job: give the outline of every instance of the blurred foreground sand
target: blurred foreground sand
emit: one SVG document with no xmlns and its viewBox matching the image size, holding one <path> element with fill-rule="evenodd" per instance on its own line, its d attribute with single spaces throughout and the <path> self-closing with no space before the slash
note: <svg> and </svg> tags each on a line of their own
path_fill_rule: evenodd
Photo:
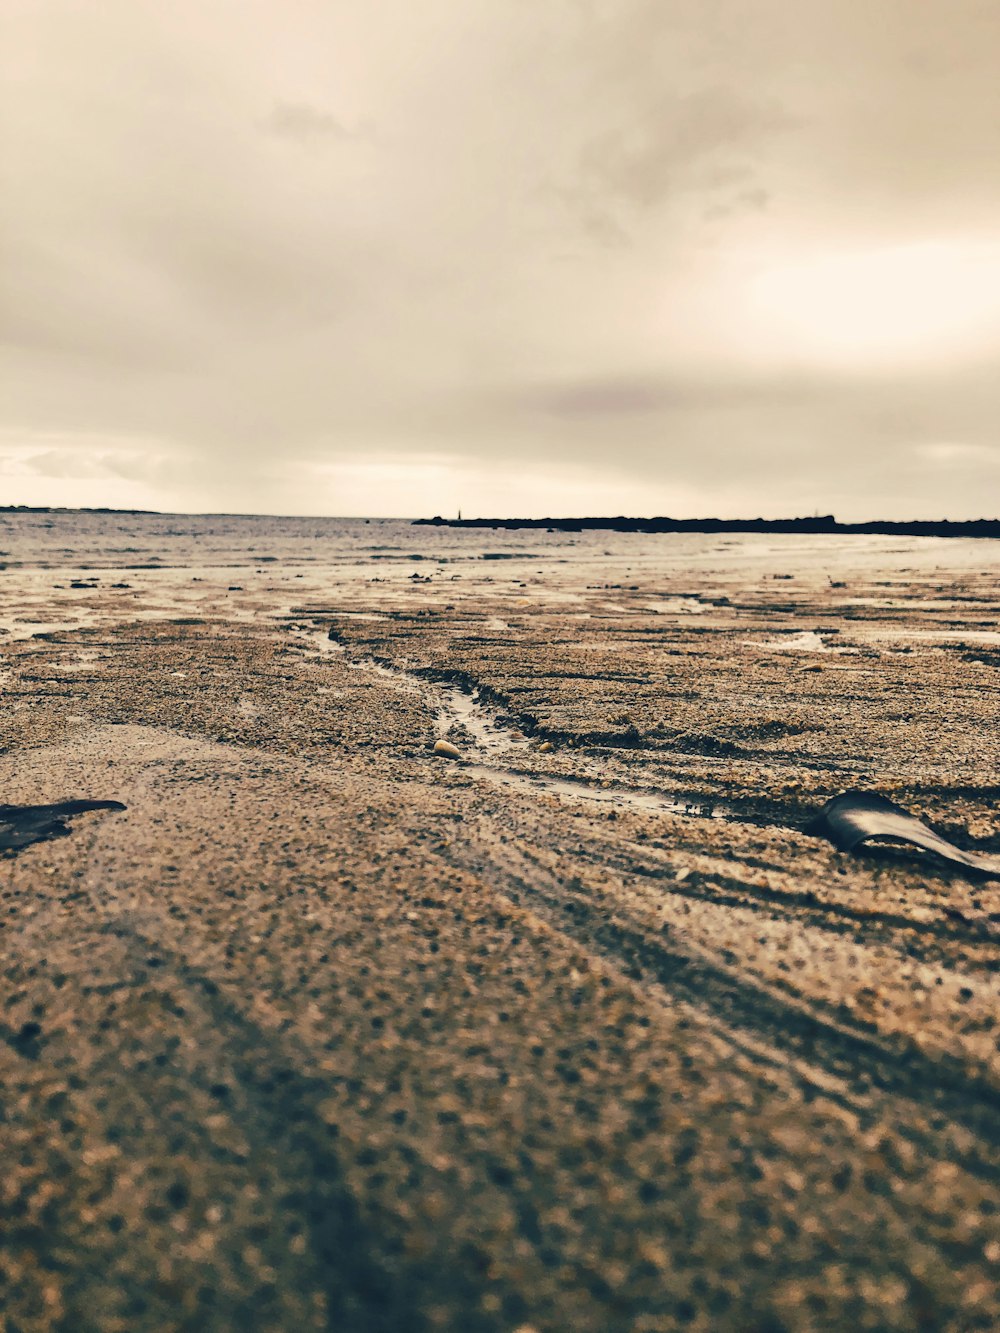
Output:
<svg viewBox="0 0 1000 1333">
<path fill-rule="evenodd" d="M 0 1329 L 626 1330 L 991 1329 L 1000 1325 L 1000 884 L 969 880 L 914 853 L 847 857 L 796 830 L 830 794 L 857 785 L 890 793 L 968 846 L 999 849 L 997 554 L 951 569 L 890 559 L 868 573 L 787 559 L 719 569 L 564 570 L 533 558 L 385 579 L 221 571 L 192 588 L 189 571 L 100 576 L 75 593 L 81 628 L 58 629 L 66 597 L 9 571 L 6 608 L 57 627 L 9 635 L 4 652 L 0 800 L 117 797 L 128 811 L 79 816 L 70 836 L 0 862 L 2 1177 L 0 1181 Z M 432 756 L 434 737 L 446 733 L 472 765 Z"/>
</svg>

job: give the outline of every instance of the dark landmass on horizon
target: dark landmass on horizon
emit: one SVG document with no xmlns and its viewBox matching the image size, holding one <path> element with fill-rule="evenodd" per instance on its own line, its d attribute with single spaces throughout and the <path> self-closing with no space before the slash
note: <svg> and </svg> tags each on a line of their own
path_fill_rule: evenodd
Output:
<svg viewBox="0 0 1000 1333">
<path fill-rule="evenodd" d="M 845 534 L 983 538 L 1000 540 L 1000 519 L 950 520 L 876 520 L 854 523 L 839 522 L 831 515 L 784 519 L 744 519 L 645 517 L 492 518 L 450 519 L 437 515 L 432 518 L 409 519 L 411 526 L 425 526 L 505 530 L 529 529 L 566 532 L 603 531 L 648 533 L 732 533 Z M 370 521 L 361 516 L 317 515 L 274 515 L 229 511 L 164 511 L 145 509 L 104 507 L 34 506 L 20 505 L 0 505 L 0 514 L 116 514 L 132 516 L 258 518 L 267 517 L 322 518 L 355 518 L 359 521 Z"/>
<path fill-rule="evenodd" d="M 446 519 L 440 516 L 414 520 L 414 525 L 501 529 L 542 529 L 551 531 L 578 532 L 596 530 L 645 533 L 718 533 L 863 534 L 875 535 L 1000 538 L 1000 519 L 877 521 L 857 523 L 840 523 L 831 515 L 788 519 L 678 519 L 667 517 L 636 518 L 626 516 L 569 518 L 508 518 Z"/>
<path fill-rule="evenodd" d="M 35 506 L 25 505 L 0 505 L 0 513 L 87 513 L 141 515 L 148 514 L 160 514 L 164 511 L 157 511 L 144 509 L 104 507 Z"/>
</svg>

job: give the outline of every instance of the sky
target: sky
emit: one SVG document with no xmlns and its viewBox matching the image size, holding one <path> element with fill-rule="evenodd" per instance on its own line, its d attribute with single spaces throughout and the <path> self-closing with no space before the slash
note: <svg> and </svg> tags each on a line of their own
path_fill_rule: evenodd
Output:
<svg viewBox="0 0 1000 1333">
<path fill-rule="evenodd" d="M 426 516 L 624 514 L 775 516 L 834 512 L 840 519 L 996 517 L 1000 509 L 1000 5 L 986 0 L 242 0 L 5 0 L 0 21 L 0 504 L 104 505 L 185 511 Z"/>
</svg>

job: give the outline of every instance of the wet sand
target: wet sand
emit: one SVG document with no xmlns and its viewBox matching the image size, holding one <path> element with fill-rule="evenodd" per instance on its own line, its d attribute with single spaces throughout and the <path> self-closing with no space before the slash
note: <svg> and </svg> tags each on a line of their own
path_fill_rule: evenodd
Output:
<svg viewBox="0 0 1000 1333">
<path fill-rule="evenodd" d="M 0 801 L 15 805 L 106 798 L 128 808 L 74 815 L 69 835 L 0 860 L 3 979 L 0 1060 L 6 1169 L 0 1187 L 0 1277 L 10 1329 L 657 1330 L 994 1329 L 1000 1321 L 1000 884 L 897 848 L 850 856 L 801 830 L 827 798 L 852 786 L 882 791 L 970 850 L 998 852 L 998 552 L 994 543 L 721 544 L 701 556 L 662 539 L 643 556 L 491 551 L 503 560 L 243 564 L 8 568 L 4 575 Z M 460 749 L 461 762 L 433 755 L 439 737 Z"/>
</svg>

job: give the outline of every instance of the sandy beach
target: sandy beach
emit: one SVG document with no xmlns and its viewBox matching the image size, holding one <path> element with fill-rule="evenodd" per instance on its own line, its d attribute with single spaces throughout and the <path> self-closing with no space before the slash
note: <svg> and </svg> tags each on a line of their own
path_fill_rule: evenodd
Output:
<svg viewBox="0 0 1000 1333">
<path fill-rule="evenodd" d="M 460 1330 L 465 1333 L 996 1329 L 1000 1319 L 1000 884 L 900 847 L 849 855 L 801 830 L 828 798 L 853 787 L 890 795 L 964 848 L 999 852 L 1000 542 L 932 539 L 440 532 L 402 522 L 0 515 L 0 801 L 13 806 L 103 798 L 127 807 L 73 816 L 68 833 L 0 859 L 2 1178 L 0 1182 L 0 1327 L 12 1330 Z"/>
</svg>

